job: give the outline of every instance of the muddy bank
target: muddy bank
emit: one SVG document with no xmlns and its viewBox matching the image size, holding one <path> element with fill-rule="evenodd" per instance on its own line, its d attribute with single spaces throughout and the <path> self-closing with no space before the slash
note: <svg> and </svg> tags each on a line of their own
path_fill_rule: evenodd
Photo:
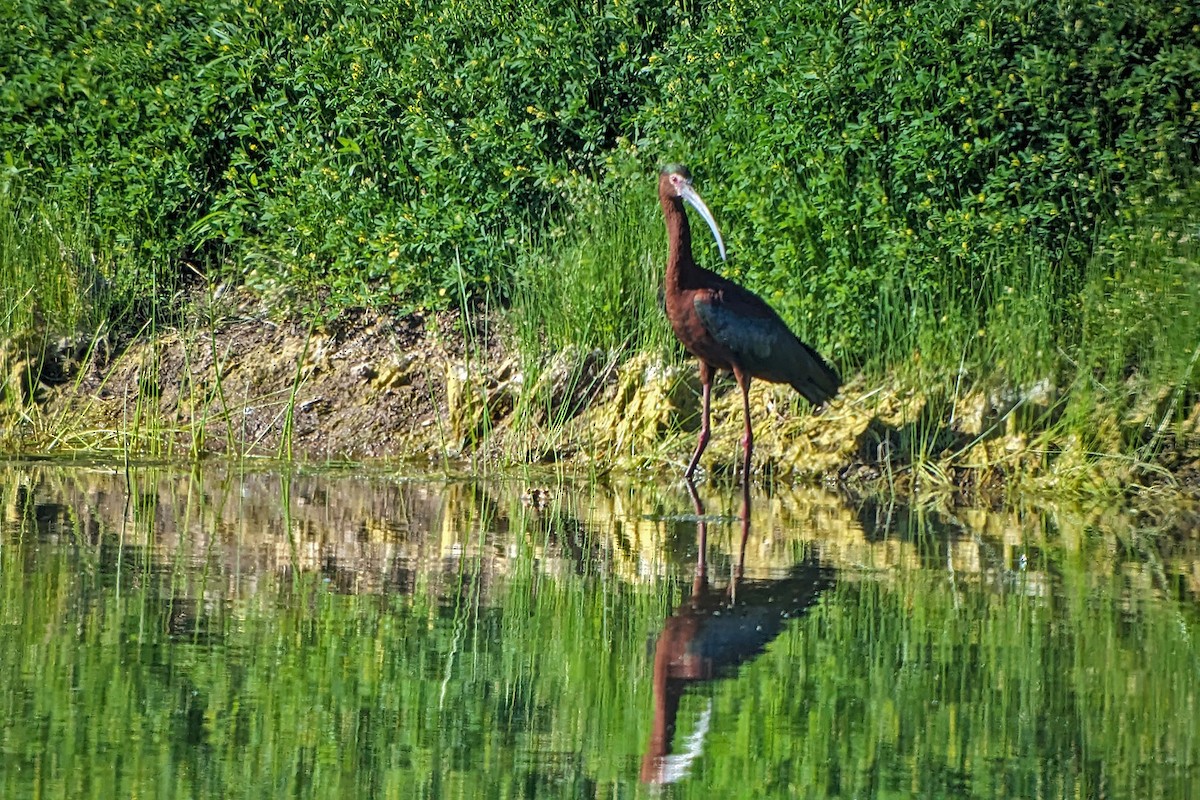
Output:
<svg viewBox="0 0 1200 800">
<path fill-rule="evenodd" d="M 199 323 L 129 342 L 54 343 L 35 356 L 11 346 L 0 353 L 5 399 L 0 445 L 8 452 L 105 451 L 169 458 L 231 455 L 316 461 L 402 459 L 453 465 L 552 463 L 596 471 L 680 473 L 691 453 L 699 421 L 699 388 L 693 364 L 641 355 L 620 361 L 602 352 L 559 352 L 531 365 L 505 349 L 503 333 L 491 321 L 469 325 L 457 314 L 391 316 L 356 310 L 325 326 L 273 321 L 244 307 L 215 324 Z M 785 481 L 996 497 L 1022 490 L 1132 492 L 1149 489 L 1196 497 L 1200 492 L 1200 402 L 1181 423 L 1162 425 L 1162 401 L 1076 437 L 1053 426 L 1063 404 L 1061 390 L 1048 382 L 1003 390 L 965 389 L 952 380 L 911 387 L 898 380 L 875 384 L 851 375 L 840 397 L 815 413 L 787 388 L 757 382 L 753 389 L 756 471 Z M 702 465 L 710 477 L 732 476 L 741 436 L 741 401 L 731 380 L 715 387 L 713 439 Z"/>
</svg>

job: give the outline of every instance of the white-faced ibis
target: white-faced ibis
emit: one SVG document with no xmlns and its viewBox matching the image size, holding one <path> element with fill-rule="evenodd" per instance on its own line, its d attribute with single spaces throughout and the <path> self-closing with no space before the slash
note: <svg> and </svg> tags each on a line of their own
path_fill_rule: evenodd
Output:
<svg viewBox="0 0 1200 800">
<path fill-rule="evenodd" d="M 698 358 L 702 392 L 703 418 L 697 446 L 684 476 L 691 479 L 710 437 L 710 390 L 715 370 L 732 372 L 742 392 L 745 418 L 743 480 L 749 479 L 753 438 L 748 392 L 752 377 L 790 385 L 815 406 L 835 396 L 841 383 L 838 375 L 815 350 L 799 340 L 771 307 L 754 293 L 712 271 L 698 266 L 693 257 L 689 224 L 682 204 L 685 200 L 703 217 L 715 236 L 722 259 L 726 258 L 723 240 L 711 212 L 693 188 L 689 171 L 683 165 L 669 165 L 660 172 L 659 193 L 668 233 L 669 247 L 665 286 L 666 314 L 677 337 L 691 354 Z"/>
</svg>

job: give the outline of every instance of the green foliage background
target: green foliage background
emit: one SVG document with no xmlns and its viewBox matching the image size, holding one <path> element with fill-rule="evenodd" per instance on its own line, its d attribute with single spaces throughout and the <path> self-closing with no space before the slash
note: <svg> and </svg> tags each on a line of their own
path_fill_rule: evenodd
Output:
<svg viewBox="0 0 1200 800">
<path fill-rule="evenodd" d="M 1049 261 L 1053 317 L 1070 320 L 1099 231 L 1129 226 L 1145 208 L 1180 201 L 1200 156 L 1200 8 L 1155 0 L 1042 3 L 1025 0 L 734 2 L 303 2 L 299 0 L 123 3 L 94 0 L 0 0 L 0 149 L 6 164 L 4 190 L 53 202 L 65 219 L 84 222 L 112 265 L 108 279 L 138 309 L 194 269 L 233 276 L 259 289 L 286 288 L 296 305 L 330 308 L 361 302 L 435 306 L 486 295 L 508 301 L 523 253 L 532 244 L 572 238 L 579 212 L 608 197 L 641 196 L 651 205 L 654 170 L 666 160 L 686 160 L 726 229 L 735 256 L 728 267 L 843 361 L 861 361 L 878 342 L 880 309 L 953 307 L 974 303 L 996 262 L 1018 250 Z"/>
</svg>

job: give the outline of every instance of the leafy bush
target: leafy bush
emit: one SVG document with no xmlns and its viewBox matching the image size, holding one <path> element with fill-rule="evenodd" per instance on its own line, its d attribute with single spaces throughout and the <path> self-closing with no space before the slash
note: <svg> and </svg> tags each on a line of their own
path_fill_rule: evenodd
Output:
<svg viewBox="0 0 1200 800">
<path fill-rule="evenodd" d="M 0 150 L 20 178 L 88 222 L 119 268 L 111 283 L 147 297 L 174 286 L 182 273 L 232 265 L 251 286 L 293 290 L 295 302 L 439 304 L 486 293 L 504 298 L 519 251 L 554 227 L 572 234 L 574 210 L 627 190 L 632 175 L 650 184 L 660 162 L 691 163 L 736 252 L 728 271 L 756 288 L 845 364 L 864 361 L 908 312 L 988 302 L 989 271 L 1013 249 L 1043 253 L 1059 267 L 1044 290 L 1057 319 L 1071 316 L 1098 222 L 1126 218 L 1192 180 L 1200 149 L 1200 9 L 1152 0 L 1079 2 L 839 0 L 581 4 L 500 0 L 447 3 L 166 0 L 144 5 L 82 0 L 0 1 Z"/>
<path fill-rule="evenodd" d="M 448 265 L 462 263 L 472 290 L 480 291 L 512 263 L 515 245 L 550 216 L 565 212 L 570 182 L 594 173 L 649 83 L 639 68 L 659 37 L 635 3 L 598 16 L 548 3 L 509 2 L 426 4 L 409 2 L 313 4 L 297 0 L 165 2 L 123 8 L 100 2 L 5 4 L 0 93 L 0 146 L 26 178 L 88 210 L 101 238 L 128 255 L 129 279 L 148 286 L 189 262 L 202 267 L 231 256 L 254 285 L 294 284 L 332 289 L 343 302 L 369 295 L 436 303 L 462 277 Z"/>
<path fill-rule="evenodd" d="M 1200 8 L 1156 2 L 1039 3 L 1026 1 L 816 2 L 740 4 L 694 33 L 673 37 L 658 58 L 673 68 L 658 71 L 661 101 L 641 120 L 648 139 L 705 163 L 705 186 L 720 187 L 722 207 L 740 270 L 796 319 L 832 340 L 843 353 L 862 358 L 882 309 L 880 297 L 918 308 L 931 300 L 944 307 L 975 302 L 989 267 L 1014 250 L 1043 249 L 1060 267 L 1052 296 L 1062 304 L 1076 292 L 1097 224 L 1117 214 L 1128 216 L 1193 178 L 1200 145 Z"/>
</svg>

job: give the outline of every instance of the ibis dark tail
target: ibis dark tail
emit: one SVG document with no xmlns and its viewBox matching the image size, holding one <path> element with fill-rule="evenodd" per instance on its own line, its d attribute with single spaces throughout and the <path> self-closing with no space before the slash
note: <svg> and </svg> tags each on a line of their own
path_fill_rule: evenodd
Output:
<svg viewBox="0 0 1200 800">
<path fill-rule="evenodd" d="M 820 405 L 833 398 L 838 392 L 841 385 L 841 380 L 837 372 L 813 349 L 797 339 L 800 346 L 800 352 L 794 362 L 788 383 L 807 400 L 814 405 Z"/>
</svg>

